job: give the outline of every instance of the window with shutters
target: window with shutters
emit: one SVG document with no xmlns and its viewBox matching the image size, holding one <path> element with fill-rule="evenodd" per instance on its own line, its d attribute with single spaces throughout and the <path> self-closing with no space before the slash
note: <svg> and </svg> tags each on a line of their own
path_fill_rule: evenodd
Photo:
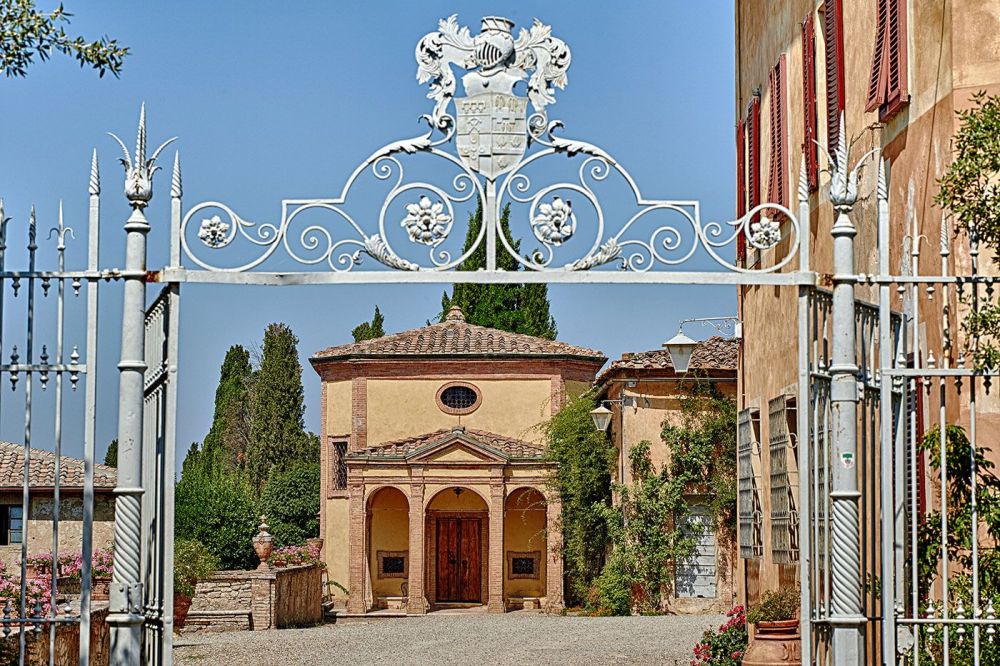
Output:
<svg viewBox="0 0 1000 666">
<path fill-rule="evenodd" d="M 880 119 L 884 119 L 892 115 L 908 102 L 909 97 L 907 89 L 907 36 L 906 5 L 905 0 L 877 0 L 877 19 L 876 36 L 866 100 L 866 111 L 879 111 Z"/>
<path fill-rule="evenodd" d="M 783 53 L 771 70 L 769 76 L 769 158 L 768 203 L 775 203 L 788 206 L 788 175 L 786 91 L 786 59 Z M 774 210 L 772 216 L 780 219 L 785 216 Z"/>
<path fill-rule="evenodd" d="M 826 103 L 827 149 L 832 156 L 835 152 L 839 136 L 839 118 L 845 107 L 843 23 L 842 0 L 826 0 L 822 9 L 823 16 L 826 71 Z"/>
<path fill-rule="evenodd" d="M 818 188 L 818 150 L 816 87 L 814 16 L 810 13 L 802 23 L 802 38 L 804 137 L 802 148 L 806 166 L 806 174 L 809 192 Z"/>
<path fill-rule="evenodd" d="M 753 469 L 753 456 L 759 453 L 759 409 L 744 409 L 739 413 L 737 426 L 738 464 L 738 485 L 739 539 L 740 557 L 744 559 L 753 559 L 761 557 L 763 553 L 762 522 L 762 514 L 757 487 L 757 481 Z"/>
<path fill-rule="evenodd" d="M 788 461 L 794 454 L 795 412 L 795 400 L 782 395 L 769 401 L 768 411 L 769 415 L 769 447 L 772 553 L 773 561 L 778 564 L 790 564 L 798 561 L 798 519 L 795 502 L 795 493 L 789 470 Z"/>
<path fill-rule="evenodd" d="M 745 191 L 746 203 L 745 212 L 753 209 L 761 203 L 761 191 L 760 178 L 761 170 L 760 147 L 760 93 L 756 92 L 752 97 L 748 107 L 744 130 L 746 147 L 746 161 L 745 165 L 746 177 Z M 744 255 L 746 259 L 746 240 L 741 234 L 740 241 L 743 245 Z M 751 265 L 755 265 L 757 261 L 748 259 L 745 263 Z M 759 260 L 759 252 L 754 252 L 755 257 Z"/>
</svg>

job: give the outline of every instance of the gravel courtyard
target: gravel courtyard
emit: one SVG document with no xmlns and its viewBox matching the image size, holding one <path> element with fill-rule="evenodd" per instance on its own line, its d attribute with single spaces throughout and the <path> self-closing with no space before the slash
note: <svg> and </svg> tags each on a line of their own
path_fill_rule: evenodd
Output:
<svg viewBox="0 0 1000 666">
<path fill-rule="evenodd" d="M 706 628 L 718 626 L 725 620 L 720 616 L 667 616 L 610 618 L 566 617 L 524 613 L 511 613 L 504 615 L 433 615 L 325 625 L 317 628 L 256 632 L 240 632 L 180 637 L 175 640 L 175 663 L 181 666 L 207 665 L 282 666 L 329 664 L 461 664 L 480 666 L 499 664 L 655 664 L 660 666 L 689 665 L 693 646 Z"/>
</svg>

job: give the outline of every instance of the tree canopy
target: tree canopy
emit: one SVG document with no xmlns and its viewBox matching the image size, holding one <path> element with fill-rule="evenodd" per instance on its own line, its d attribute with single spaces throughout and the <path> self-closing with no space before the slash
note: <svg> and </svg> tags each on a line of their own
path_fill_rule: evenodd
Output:
<svg viewBox="0 0 1000 666">
<path fill-rule="evenodd" d="M 371 322 L 363 322 L 357 326 L 351 331 L 355 342 L 383 337 L 385 333 L 383 326 L 384 322 L 384 317 L 381 313 L 379 308 L 376 304 L 373 317 Z"/>
<path fill-rule="evenodd" d="M 550 339 L 555 339 L 557 332 L 556 323 L 550 312 L 547 284 L 455 284 L 450 297 L 446 292 L 442 299 L 441 322 L 451 307 L 458 306 L 463 312 L 468 323 Z M 479 235 L 483 224 L 483 213 L 481 205 L 474 214 L 470 215 L 463 253 L 470 249 Z M 474 271 L 486 268 L 486 243 L 484 242 L 457 268 L 462 271 Z M 499 222 L 499 230 L 517 252 L 521 242 L 512 240 L 509 223 L 510 210 L 509 205 L 503 209 Z M 501 248 L 497 255 L 497 270 L 517 271 L 521 269 L 521 264 Z"/>
<path fill-rule="evenodd" d="M 80 36 L 72 37 L 66 33 L 64 25 L 68 25 L 71 15 L 61 4 L 50 12 L 44 12 L 36 8 L 34 0 L 0 0 L 0 65 L 6 78 L 25 77 L 29 66 L 37 60 L 47 61 L 53 52 L 61 53 L 76 59 L 82 68 L 88 66 L 98 71 L 100 77 L 109 72 L 117 77 L 121 71 L 125 57 L 130 53 L 128 47 L 120 46 L 117 40 L 104 36 L 94 41 L 89 41 Z"/>
</svg>

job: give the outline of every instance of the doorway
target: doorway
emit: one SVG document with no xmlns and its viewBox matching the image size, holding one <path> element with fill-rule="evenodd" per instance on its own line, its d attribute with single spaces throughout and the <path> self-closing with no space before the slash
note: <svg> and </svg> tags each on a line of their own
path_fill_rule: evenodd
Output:
<svg viewBox="0 0 1000 666">
<path fill-rule="evenodd" d="M 437 519 L 437 601 L 447 603 L 482 603 L 480 554 L 481 548 L 482 523 L 480 518 L 452 517 L 442 517 Z"/>
</svg>

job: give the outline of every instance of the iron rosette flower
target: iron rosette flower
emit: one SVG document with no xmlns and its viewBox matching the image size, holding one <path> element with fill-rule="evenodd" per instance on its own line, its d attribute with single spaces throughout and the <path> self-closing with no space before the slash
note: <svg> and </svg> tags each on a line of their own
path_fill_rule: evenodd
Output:
<svg viewBox="0 0 1000 666">
<path fill-rule="evenodd" d="M 559 245 L 573 236 L 576 228 L 576 220 L 569 200 L 562 200 L 559 196 L 554 196 L 551 203 L 541 203 L 531 221 L 533 233 L 537 239 L 544 243 L 552 245 Z"/>
<path fill-rule="evenodd" d="M 202 219 L 197 236 L 208 247 L 215 249 L 225 246 L 229 235 L 230 225 L 222 220 L 220 216 L 216 214 L 209 218 Z"/>
<path fill-rule="evenodd" d="M 443 202 L 433 202 L 426 195 L 422 195 L 418 202 L 405 205 L 407 213 L 400 224 L 406 230 L 411 241 L 417 243 L 435 247 L 445 240 L 449 235 L 453 221 L 452 215 L 445 211 Z"/>
</svg>

